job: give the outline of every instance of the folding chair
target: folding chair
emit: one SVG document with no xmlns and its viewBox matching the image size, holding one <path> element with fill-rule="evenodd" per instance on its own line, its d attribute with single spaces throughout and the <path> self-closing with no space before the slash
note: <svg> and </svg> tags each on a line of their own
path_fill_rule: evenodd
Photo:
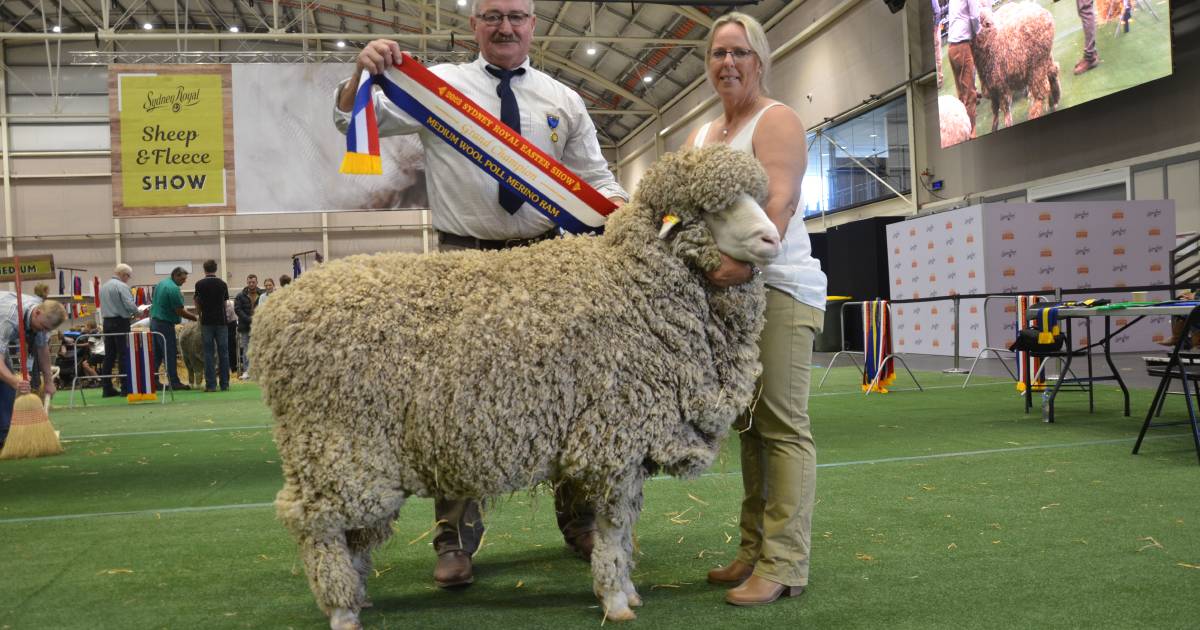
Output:
<svg viewBox="0 0 1200 630">
<path fill-rule="evenodd" d="M 1195 354 L 1181 352 L 1190 335 L 1187 333 L 1195 327 L 1200 326 L 1200 305 L 1192 309 L 1186 317 L 1182 333 L 1178 336 L 1166 366 L 1148 366 L 1148 373 L 1153 376 L 1160 376 L 1160 382 L 1132 451 L 1136 455 L 1139 451 L 1148 429 L 1155 427 L 1190 425 L 1198 459 L 1200 461 L 1200 426 L 1197 407 L 1200 403 L 1200 366 L 1184 359 L 1196 358 Z M 1154 422 L 1155 417 L 1160 413 L 1171 382 L 1177 378 L 1181 383 L 1188 416 L 1188 421 L 1162 422 Z"/>
</svg>

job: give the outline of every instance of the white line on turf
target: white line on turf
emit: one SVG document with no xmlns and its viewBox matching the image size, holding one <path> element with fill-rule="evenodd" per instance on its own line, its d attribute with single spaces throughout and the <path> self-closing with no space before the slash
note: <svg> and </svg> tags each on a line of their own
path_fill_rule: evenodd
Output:
<svg viewBox="0 0 1200 630">
<path fill-rule="evenodd" d="M 1021 446 L 1015 447 L 896 457 L 818 464 L 817 468 L 830 468 L 949 458 L 1048 449 L 1081 447 L 1134 442 L 1134 438 L 1120 438 L 1122 439 L 1095 440 L 1082 442 Z M 155 509 L 114 512 L 86 513 L 0 519 L 0 525 L 36 522 L 57 521 L 110 516 L 143 516 L 167 513 L 184 513 L 273 507 L 273 503 L 250 503 L 241 504 Z M 1145 441 L 1189 437 L 1191 433 L 1182 433 L 1177 435 L 1145 437 Z M 706 478 L 739 475 L 740 471 L 706 473 L 700 476 Z M 676 478 L 669 476 L 661 475 L 649 478 L 654 481 L 671 480 Z"/>
<path fill-rule="evenodd" d="M 272 425 L 254 425 L 250 426 L 228 427 L 195 428 L 183 429 L 168 429 L 152 431 L 110 433 L 106 434 L 98 434 L 63 436 L 61 440 L 66 441 L 117 437 L 138 436 L 183 433 L 253 430 L 269 429 Z"/>
</svg>

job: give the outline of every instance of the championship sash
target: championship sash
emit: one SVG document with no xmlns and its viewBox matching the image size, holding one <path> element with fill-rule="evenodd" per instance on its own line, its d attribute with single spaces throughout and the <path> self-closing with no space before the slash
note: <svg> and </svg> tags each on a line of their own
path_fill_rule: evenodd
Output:
<svg viewBox="0 0 1200 630">
<path fill-rule="evenodd" d="M 1025 381 L 1035 375 L 1039 376 L 1036 381 L 1031 381 L 1031 386 L 1034 391 L 1039 391 L 1045 389 L 1045 375 L 1040 370 L 1042 359 L 1035 356 L 1029 356 L 1029 352 L 1017 350 L 1016 354 L 1017 370 L 1017 391 L 1025 392 Z M 1027 318 L 1027 310 L 1035 304 L 1042 301 L 1042 297 L 1037 295 L 1018 295 L 1017 300 L 1016 325 L 1017 335 L 1033 322 Z M 1028 368 L 1029 374 L 1025 374 Z"/>
<path fill-rule="evenodd" d="M 887 300 L 871 300 L 863 303 L 864 357 L 864 364 L 862 390 L 867 393 L 873 389 L 879 393 L 888 393 L 887 388 L 895 381 L 894 363 L 890 356 L 892 352 L 888 304 Z"/>
<path fill-rule="evenodd" d="M 511 190 L 565 231 L 576 234 L 597 231 L 616 206 L 573 172 L 427 69 L 405 52 L 400 62 L 393 67 L 400 72 L 395 83 L 384 74 L 372 75 L 365 71 L 361 75 L 347 136 L 347 150 L 340 171 L 347 174 L 382 174 L 377 120 L 372 97 L 372 86 L 379 86 L 386 97 L 503 186 Z"/>
<path fill-rule="evenodd" d="M 153 371 L 153 348 L 152 337 L 153 333 L 144 331 L 135 331 L 128 333 L 128 370 L 130 385 L 130 392 L 127 397 L 127 401 L 131 403 L 146 400 L 156 400 L 157 376 Z"/>
</svg>

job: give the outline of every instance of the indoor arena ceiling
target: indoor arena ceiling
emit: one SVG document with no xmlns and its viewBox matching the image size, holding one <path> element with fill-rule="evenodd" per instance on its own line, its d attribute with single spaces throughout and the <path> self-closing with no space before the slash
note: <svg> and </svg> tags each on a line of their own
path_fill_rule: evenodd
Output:
<svg viewBox="0 0 1200 630">
<path fill-rule="evenodd" d="M 9 45 L 78 42 L 63 48 L 71 53 L 47 56 L 63 63 L 122 63 L 332 61 L 352 61 L 356 47 L 375 37 L 398 38 L 404 49 L 422 54 L 427 61 L 464 60 L 477 53 L 468 22 L 469 0 L 363 0 L 0 0 L 0 35 Z M 714 19 L 733 8 L 732 3 L 769 26 L 779 21 L 805 0 L 763 0 L 747 5 L 744 0 L 718 5 L 699 0 L 693 5 L 602 2 L 557 2 L 538 0 L 535 5 L 538 20 L 532 55 L 534 64 L 578 91 L 589 106 L 605 145 L 617 145 L 704 76 L 702 44 Z"/>
</svg>

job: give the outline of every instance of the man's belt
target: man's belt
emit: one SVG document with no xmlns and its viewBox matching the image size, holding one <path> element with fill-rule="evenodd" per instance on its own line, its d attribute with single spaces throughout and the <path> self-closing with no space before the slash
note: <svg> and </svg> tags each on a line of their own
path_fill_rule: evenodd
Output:
<svg viewBox="0 0 1200 630">
<path fill-rule="evenodd" d="M 437 232 L 439 244 L 472 249 L 487 250 L 499 250 L 527 246 L 537 242 L 554 238 L 559 233 L 557 229 L 552 229 L 542 234 L 529 238 L 524 238 L 489 240 L 463 236 L 438 230 Z"/>
<path fill-rule="evenodd" d="M 598 230 L 616 206 L 573 172 L 427 69 L 405 52 L 394 67 L 398 72 L 396 83 L 383 74 L 362 73 L 347 135 L 347 150 L 340 171 L 349 174 L 382 174 L 377 123 L 371 90 L 373 85 L 379 86 L 385 96 L 477 167 L 568 232 L 578 234 Z"/>
</svg>

